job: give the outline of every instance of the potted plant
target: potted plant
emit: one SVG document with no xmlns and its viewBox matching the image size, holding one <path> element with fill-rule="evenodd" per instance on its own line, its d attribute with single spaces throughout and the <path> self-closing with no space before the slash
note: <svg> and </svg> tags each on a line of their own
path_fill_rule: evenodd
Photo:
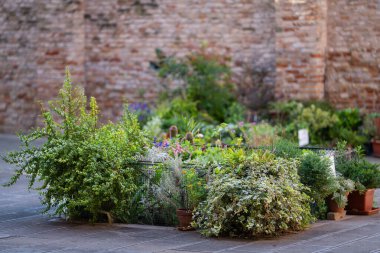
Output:
<svg viewBox="0 0 380 253">
<path fill-rule="evenodd" d="M 371 116 L 373 119 L 374 126 L 375 130 L 374 132 L 375 132 L 374 136 L 371 140 L 372 148 L 373 152 L 373 156 L 380 157 L 380 114 L 371 114 Z"/>
<path fill-rule="evenodd" d="M 334 212 L 343 213 L 348 201 L 348 197 L 349 193 L 355 189 L 355 184 L 352 180 L 348 179 L 346 179 L 342 176 L 338 176 L 336 179 L 336 184 L 333 190 L 335 192 L 327 198 L 327 205 L 330 212 Z"/>
<path fill-rule="evenodd" d="M 364 159 L 362 155 L 362 150 L 357 147 L 355 155 L 350 155 L 350 159 L 341 149 L 336 165 L 336 169 L 345 177 L 349 178 L 355 182 L 355 191 L 351 192 L 348 197 L 348 205 L 347 209 L 349 214 L 354 214 L 367 215 L 379 212 L 379 209 L 373 207 L 373 200 L 375 188 L 380 187 L 380 169 L 378 164 L 373 164 Z"/>
<path fill-rule="evenodd" d="M 159 186 L 157 190 L 157 197 L 166 202 L 169 203 L 176 208 L 176 213 L 179 224 L 178 229 L 184 231 L 193 229 L 191 225 L 192 219 L 192 213 L 197 204 L 205 197 L 205 179 L 198 176 L 198 172 L 193 168 L 188 168 L 182 159 L 188 158 L 190 159 L 188 150 L 178 142 L 172 144 L 172 146 L 169 150 L 169 156 L 164 163 L 164 169 L 161 175 Z"/>
</svg>

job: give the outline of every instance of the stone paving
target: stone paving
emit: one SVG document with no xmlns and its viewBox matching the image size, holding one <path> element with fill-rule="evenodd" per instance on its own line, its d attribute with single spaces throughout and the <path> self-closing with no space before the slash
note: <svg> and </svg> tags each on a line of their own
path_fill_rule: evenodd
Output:
<svg viewBox="0 0 380 253">
<path fill-rule="evenodd" d="M 344 220 L 336 222 L 332 221 L 321 221 L 314 224 L 306 231 L 286 235 L 272 240 L 241 240 L 225 238 L 215 239 L 204 238 L 196 232 L 181 232 L 169 227 L 119 224 L 113 225 L 99 224 L 93 225 L 68 223 L 60 219 L 46 216 L 40 214 L 42 207 L 39 202 L 39 195 L 35 192 L 26 190 L 27 179 L 22 178 L 17 184 L 9 188 L 0 188 L 0 253 L 11 252 L 23 253 L 44 252 L 59 253 L 70 252 L 118 252 L 141 253 L 158 252 L 163 253 L 232 252 L 239 253 L 270 252 L 274 253 L 289 252 L 315 253 L 330 252 L 358 253 L 363 252 L 380 253 L 380 215 L 368 216 L 349 216 Z M 17 142 L 15 136 L 0 135 L 0 154 L 17 148 Z M 0 160 L 0 183 L 6 182 L 11 174 L 13 169 Z M 379 190 L 376 196 L 379 204 L 380 197 Z"/>
</svg>

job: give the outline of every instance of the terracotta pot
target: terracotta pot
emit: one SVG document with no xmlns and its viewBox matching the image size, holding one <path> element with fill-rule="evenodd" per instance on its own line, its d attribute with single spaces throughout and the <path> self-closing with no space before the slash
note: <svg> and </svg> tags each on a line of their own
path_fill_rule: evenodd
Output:
<svg viewBox="0 0 380 253">
<path fill-rule="evenodd" d="M 368 189 L 365 191 L 361 195 L 359 191 L 355 191 L 351 192 L 348 196 L 348 205 L 347 209 L 350 210 L 365 212 L 371 211 L 373 208 L 373 202 L 375 189 Z"/>
<path fill-rule="evenodd" d="M 191 227 L 192 217 L 192 211 L 188 209 L 177 209 L 176 212 L 179 223 L 179 227 L 182 228 L 187 228 Z"/>
<path fill-rule="evenodd" d="M 371 141 L 372 145 L 373 152 L 372 154 L 373 156 L 380 157 L 380 140 L 376 140 L 374 139 Z"/>
<path fill-rule="evenodd" d="M 375 119 L 374 117 L 374 123 L 376 130 L 377 136 L 380 136 L 380 117 L 376 117 Z"/>
<path fill-rule="evenodd" d="M 346 207 L 339 207 L 336 201 L 332 199 L 332 195 L 331 195 L 327 198 L 327 202 L 328 208 L 330 212 L 334 212 L 343 213 L 345 208 Z M 346 196 L 346 198 L 349 194 L 347 191 Z"/>
</svg>

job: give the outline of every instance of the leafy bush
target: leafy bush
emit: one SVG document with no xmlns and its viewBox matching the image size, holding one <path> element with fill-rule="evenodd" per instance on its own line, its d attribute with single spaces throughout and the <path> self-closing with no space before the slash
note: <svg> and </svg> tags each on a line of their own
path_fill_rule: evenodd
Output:
<svg viewBox="0 0 380 253">
<path fill-rule="evenodd" d="M 309 194 L 315 202 L 315 207 L 313 211 L 314 215 L 321 218 L 325 217 L 326 211 L 325 199 L 330 195 L 334 193 L 336 185 L 336 181 L 335 177 L 332 173 L 330 166 L 330 162 L 327 157 L 323 157 L 316 153 L 310 151 L 302 156 L 299 171 L 300 178 L 302 183 L 310 188 Z"/>
<path fill-rule="evenodd" d="M 302 151 L 297 144 L 291 141 L 284 139 L 279 139 L 274 143 L 272 152 L 278 157 L 287 158 L 287 159 L 294 158 L 298 158 L 302 155 Z"/>
<path fill-rule="evenodd" d="M 330 134 L 329 130 L 333 128 L 338 121 L 337 116 L 333 113 L 329 111 L 326 111 L 313 105 L 309 106 L 311 107 L 304 108 L 298 116 L 295 123 L 299 126 L 298 129 L 305 127 L 309 129 L 310 139 L 311 143 L 318 144 L 327 142 L 331 139 L 329 135 Z"/>
<path fill-rule="evenodd" d="M 362 152 L 360 148 L 355 149 L 356 153 L 347 152 L 346 148 L 346 144 L 347 143 L 343 142 L 338 146 L 338 150 L 336 162 L 336 170 L 342 174 L 345 177 L 354 181 L 358 190 L 362 190 L 367 189 L 376 188 L 380 187 L 380 168 L 378 164 L 374 164 L 369 162 L 362 156 Z"/>
<path fill-rule="evenodd" d="M 24 173 L 30 178 L 29 187 L 33 187 L 36 180 L 43 183 L 38 189 L 42 196 L 42 202 L 46 207 L 45 212 L 50 210 L 57 214 L 66 214 L 69 218 L 86 217 L 96 221 L 100 213 L 107 214 L 109 221 L 115 218 L 125 218 L 131 203 L 131 199 L 138 187 L 137 182 L 140 172 L 133 167 L 138 155 L 144 153 L 145 138 L 140 130 L 137 118 L 126 109 L 121 122 L 114 124 L 110 123 L 101 127 L 98 126 L 98 110 L 95 99 L 91 98 L 89 111 L 86 110 L 87 102 L 83 89 L 72 86 L 69 72 L 67 70 L 65 82 L 57 100 L 49 102 L 49 109 L 43 110 L 44 128 L 35 130 L 30 135 L 21 135 L 20 138 L 23 143 L 22 149 L 8 154 L 4 159 L 8 163 L 18 166 L 19 168 L 11 179 L 8 185 L 14 184 Z M 39 138 L 47 138 L 41 147 L 32 146 L 30 142 Z"/>
<path fill-rule="evenodd" d="M 162 78 L 162 82 L 166 92 L 162 95 L 165 100 L 172 100 L 178 96 L 185 103 L 189 103 L 191 107 L 196 106 L 196 115 L 193 115 L 193 108 L 190 113 L 193 118 L 202 120 L 218 122 L 226 122 L 229 120 L 242 120 L 244 109 L 237 101 L 234 95 L 234 85 L 231 80 L 230 69 L 223 61 L 222 59 L 215 56 L 211 56 L 204 53 L 191 54 L 184 58 L 167 57 L 161 50 L 156 50 L 158 61 L 151 63 L 158 72 L 158 76 Z M 178 115 L 182 115 L 183 112 L 187 113 L 188 109 L 183 111 L 174 111 L 169 113 Z M 173 90 L 173 86 L 179 87 Z M 186 107 L 183 103 L 181 106 Z"/>
<path fill-rule="evenodd" d="M 335 145 L 338 141 L 345 140 L 352 146 L 361 145 L 368 141 L 370 135 L 372 122 L 367 120 L 365 128 L 362 127 L 363 121 L 362 117 L 358 109 L 347 109 L 336 111 L 332 106 L 325 102 L 319 102 L 311 101 L 302 103 L 294 101 L 288 102 L 277 102 L 271 104 L 271 110 L 275 115 L 274 122 L 283 126 L 285 130 L 284 137 L 294 140 L 297 139 L 298 130 L 302 128 L 307 128 L 309 131 L 310 140 L 311 144 Z"/>
<path fill-rule="evenodd" d="M 277 133 L 277 129 L 274 127 L 268 124 L 263 122 L 264 123 L 254 124 L 245 124 L 240 127 L 240 129 L 243 134 L 243 138 L 245 142 L 246 145 L 250 147 L 266 147 L 273 146 L 273 145 L 278 138 Z"/>
<path fill-rule="evenodd" d="M 209 236 L 221 236 L 225 235 L 236 236 L 247 236 L 252 237 L 267 235 L 273 236 L 291 230 L 299 230 L 305 228 L 312 219 L 309 206 L 309 197 L 301 191 L 305 190 L 299 182 L 297 172 L 298 162 L 294 160 L 287 160 L 280 158 L 276 158 L 268 153 L 259 155 L 253 154 L 241 160 L 241 153 L 230 162 L 224 165 L 233 168 L 222 170 L 214 176 L 210 185 L 206 201 L 202 202 L 194 214 L 195 221 L 193 225 L 199 228 L 202 234 Z"/>
</svg>

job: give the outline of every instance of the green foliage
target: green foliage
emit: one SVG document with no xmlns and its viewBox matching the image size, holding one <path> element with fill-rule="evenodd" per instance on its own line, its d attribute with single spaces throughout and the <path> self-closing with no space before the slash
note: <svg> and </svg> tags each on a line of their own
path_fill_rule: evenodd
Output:
<svg viewBox="0 0 380 253">
<path fill-rule="evenodd" d="M 297 158 L 301 157 L 302 153 L 302 151 L 298 146 L 297 144 L 291 141 L 284 139 L 279 139 L 274 143 L 272 152 L 278 157 L 281 157 L 289 159 L 290 158 Z"/>
<path fill-rule="evenodd" d="M 313 105 L 309 106 L 311 107 L 304 108 L 298 116 L 296 120 L 296 124 L 301 128 L 305 127 L 309 129 L 310 139 L 311 143 L 324 143 L 330 139 L 329 132 L 335 125 L 338 121 L 337 116 L 329 111 L 324 111 L 324 110 Z"/>
<path fill-rule="evenodd" d="M 277 116 L 276 122 L 284 126 L 285 128 L 285 136 L 290 139 L 297 140 L 298 129 L 307 128 L 309 131 L 310 140 L 311 144 L 325 144 L 331 140 L 330 131 L 338 121 L 338 118 L 330 108 L 325 105 L 325 103 L 311 103 L 303 105 L 302 103 L 293 101 L 289 102 L 278 102 L 271 105 L 272 110 Z"/>
<path fill-rule="evenodd" d="M 271 110 L 276 116 L 274 122 L 281 125 L 285 128 L 284 137 L 289 139 L 296 140 L 298 131 L 299 129 L 306 128 L 309 130 L 310 141 L 312 145 L 320 144 L 325 145 L 332 145 L 341 140 L 346 140 L 351 146 L 361 145 L 365 143 L 368 139 L 370 128 L 362 129 L 363 119 L 358 109 L 345 109 L 336 112 L 332 106 L 325 102 L 317 102 L 313 101 L 301 103 L 294 101 L 289 102 L 278 102 L 271 104 Z"/>
<path fill-rule="evenodd" d="M 14 184 L 25 173 L 30 179 L 29 187 L 33 186 L 36 180 L 41 181 L 43 185 L 37 188 L 42 196 L 42 203 L 47 206 L 45 212 L 50 210 L 57 214 L 66 214 L 69 218 L 80 217 L 88 217 L 96 221 L 100 213 L 107 214 L 108 218 L 115 217 L 121 218 L 125 217 L 132 197 L 138 186 L 136 184 L 139 173 L 133 166 L 138 156 L 144 152 L 145 138 L 140 130 L 137 118 L 126 109 L 121 122 L 114 124 L 110 123 L 98 128 L 98 111 L 95 99 L 91 97 L 90 110 L 86 110 L 86 99 L 83 89 L 72 86 L 69 72 L 67 70 L 65 82 L 57 100 L 49 102 L 49 109 L 43 110 L 44 128 L 35 130 L 30 135 L 21 135 L 20 138 L 23 143 L 22 149 L 8 154 L 4 159 L 8 163 L 15 165 L 19 168 L 11 179 L 8 185 Z M 32 146 L 30 142 L 39 138 L 47 138 L 41 147 Z"/>
<path fill-rule="evenodd" d="M 339 208 L 344 208 L 346 205 L 348 200 L 347 198 L 347 194 L 355 189 L 355 184 L 352 180 L 348 179 L 346 179 L 342 176 L 338 176 L 335 181 L 336 183 L 334 188 L 333 189 L 334 191 L 331 197 L 337 204 Z"/>
<path fill-rule="evenodd" d="M 348 109 L 341 110 L 337 112 L 337 115 L 339 119 L 339 127 L 345 128 L 353 130 L 358 130 L 362 123 L 362 119 L 360 113 L 360 112 L 357 108 L 353 109 L 348 108 Z"/>
<path fill-rule="evenodd" d="M 305 228 L 312 219 L 310 212 L 308 196 L 301 192 L 305 189 L 299 182 L 297 172 L 298 162 L 294 160 L 287 160 L 280 158 L 276 158 L 268 153 L 260 154 L 254 153 L 246 157 L 240 150 L 227 158 L 223 169 L 212 179 L 206 201 L 202 202 L 194 214 L 195 221 L 193 225 L 199 228 L 202 234 L 209 236 L 221 236 L 225 235 L 236 236 L 246 236 L 253 237 L 267 235 L 271 236 L 293 230 L 299 230 Z"/>
<path fill-rule="evenodd" d="M 157 57 L 158 61 L 152 63 L 162 80 L 166 93 L 162 95 L 163 100 L 172 100 L 176 98 L 182 102 L 178 106 L 186 110 L 176 110 L 176 106 L 171 107 L 169 113 L 176 116 L 186 114 L 186 116 L 193 117 L 198 120 L 209 122 L 226 122 L 230 120 L 238 121 L 242 119 L 244 111 L 242 106 L 238 104 L 234 94 L 234 85 L 231 80 L 230 72 L 230 68 L 215 56 L 209 56 L 203 53 L 191 54 L 184 58 L 167 57 L 162 51 L 157 50 Z M 172 89 L 173 85 L 179 88 Z M 164 118 L 176 118 L 168 116 Z"/>
<path fill-rule="evenodd" d="M 198 205 L 201 202 L 205 200 L 206 196 L 206 181 L 205 177 L 200 176 L 198 171 L 194 168 L 189 168 L 191 169 L 184 170 L 184 173 L 183 186 L 186 187 L 187 197 L 188 206 L 190 210 L 194 210 Z"/>
<path fill-rule="evenodd" d="M 300 167 L 298 172 L 302 183 L 310 188 L 310 192 L 309 194 L 315 202 L 314 215 L 321 217 L 325 217 L 326 212 L 325 207 L 325 200 L 329 195 L 334 193 L 336 185 L 335 178 L 330 168 L 330 161 L 325 157 L 323 157 L 316 153 L 311 152 L 307 152 L 302 156 L 301 161 Z"/>
<path fill-rule="evenodd" d="M 216 122 L 207 115 L 208 114 L 198 113 L 196 103 L 187 100 L 183 100 L 179 98 L 175 98 L 169 103 L 162 103 L 157 109 L 157 115 L 159 116 L 162 123 L 161 128 L 167 130 L 173 125 L 177 127 L 180 133 L 185 133 L 191 131 L 195 128 L 200 128 L 200 126 L 204 125 L 204 122 L 213 123 Z"/>
<path fill-rule="evenodd" d="M 278 139 L 277 133 L 277 129 L 274 127 L 268 124 L 269 123 L 264 123 L 254 124 L 245 124 L 243 125 L 239 128 L 242 133 L 243 138 L 246 145 L 250 147 L 268 147 L 273 146 L 274 142 Z"/>
<path fill-rule="evenodd" d="M 346 140 L 350 146 L 356 146 L 364 144 L 367 140 L 367 138 L 364 134 L 360 132 L 360 128 L 363 122 L 362 118 L 358 109 L 347 109 L 336 112 L 339 120 L 331 130 L 332 138 L 339 140 Z"/>
<path fill-rule="evenodd" d="M 345 177 L 354 181 L 358 190 L 362 190 L 367 189 L 376 188 L 380 187 L 380 168 L 378 164 L 374 164 L 367 161 L 362 155 L 360 149 L 356 149 L 357 154 L 347 152 L 346 147 L 346 143 L 342 142 L 339 146 L 336 162 L 336 170 L 339 172 Z"/>
</svg>

